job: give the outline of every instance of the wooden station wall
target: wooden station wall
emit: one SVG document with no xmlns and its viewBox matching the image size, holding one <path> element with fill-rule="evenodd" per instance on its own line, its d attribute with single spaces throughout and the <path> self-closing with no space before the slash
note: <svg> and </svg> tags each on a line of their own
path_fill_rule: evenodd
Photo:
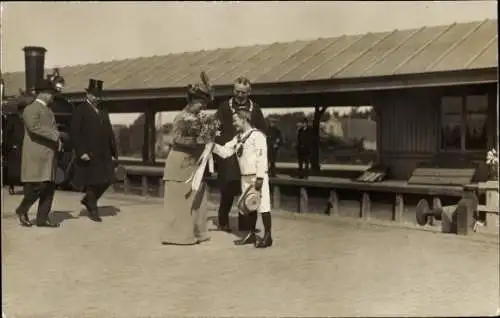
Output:
<svg viewBox="0 0 500 318">
<path fill-rule="evenodd" d="M 381 92 L 373 95 L 372 103 L 377 115 L 377 146 L 379 153 L 379 162 L 390 169 L 390 177 L 399 180 L 407 180 L 419 163 L 429 162 L 440 153 L 441 132 L 440 111 L 441 97 L 449 94 L 439 89 L 417 90 L 408 90 L 396 92 Z M 489 86 L 487 90 L 488 96 L 488 110 L 489 114 L 487 124 L 488 150 L 497 143 L 497 126 L 496 126 L 498 107 L 497 101 L 498 93 L 494 86 Z M 484 170 L 485 151 L 466 152 L 459 152 L 449 158 L 458 158 L 466 156 L 474 162 L 479 163 Z"/>
</svg>

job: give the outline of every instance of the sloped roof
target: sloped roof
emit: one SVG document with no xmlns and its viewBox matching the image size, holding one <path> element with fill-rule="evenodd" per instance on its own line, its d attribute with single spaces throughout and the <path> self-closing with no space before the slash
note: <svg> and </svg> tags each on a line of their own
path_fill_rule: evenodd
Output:
<svg viewBox="0 0 500 318">
<path fill-rule="evenodd" d="M 291 42 L 218 49 L 130 59 L 64 67 L 60 69 L 68 84 L 65 91 L 69 93 L 82 92 L 87 85 L 89 77 L 104 80 L 105 90 L 122 90 L 184 87 L 188 84 L 198 80 L 200 70 L 205 70 L 209 75 L 214 85 L 230 85 L 237 76 L 245 75 L 254 83 L 273 83 L 368 77 L 493 68 L 498 68 L 498 43 L 497 20 L 487 20 L 406 30 L 372 33 Z M 6 95 L 16 95 L 19 88 L 24 88 L 24 72 L 5 73 Z"/>
</svg>

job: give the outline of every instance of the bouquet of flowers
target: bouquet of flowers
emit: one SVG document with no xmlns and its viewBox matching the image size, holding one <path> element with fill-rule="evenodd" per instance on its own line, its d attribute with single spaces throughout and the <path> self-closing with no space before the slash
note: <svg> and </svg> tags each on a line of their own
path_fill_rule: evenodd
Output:
<svg viewBox="0 0 500 318">
<path fill-rule="evenodd" d="M 216 114 L 209 115 L 207 114 L 200 114 L 199 117 L 200 129 L 198 139 L 201 143 L 206 143 L 213 142 L 217 134 L 220 130 L 221 124 Z"/>
<path fill-rule="evenodd" d="M 201 124 L 197 116 L 187 113 L 186 112 L 174 125 L 174 127 L 180 129 L 181 133 L 182 136 L 187 137 L 196 137 L 198 136 L 200 131 L 201 131 Z"/>
<path fill-rule="evenodd" d="M 490 170 L 490 177 L 494 180 L 498 180 L 498 154 L 495 148 L 493 148 L 487 152 L 486 160 L 486 164 L 489 166 Z"/>
</svg>

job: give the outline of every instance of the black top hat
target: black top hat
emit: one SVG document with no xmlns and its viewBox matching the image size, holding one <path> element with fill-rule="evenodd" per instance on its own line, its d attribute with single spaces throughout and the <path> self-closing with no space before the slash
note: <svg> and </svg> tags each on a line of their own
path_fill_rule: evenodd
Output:
<svg viewBox="0 0 500 318">
<path fill-rule="evenodd" d="M 89 81 L 88 88 L 86 89 L 87 93 L 89 93 L 96 96 L 101 96 L 103 89 L 103 81 L 99 80 L 91 79 Z"/>
</svg>

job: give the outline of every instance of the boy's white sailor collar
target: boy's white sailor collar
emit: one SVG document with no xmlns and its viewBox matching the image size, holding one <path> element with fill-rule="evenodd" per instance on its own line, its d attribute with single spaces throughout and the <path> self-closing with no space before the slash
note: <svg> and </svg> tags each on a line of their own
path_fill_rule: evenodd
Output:
<svg viewBox="0 0 500 318">
<path fill-rule="evenodd" d="M 241 140 L 246 140 L 250 135 L 251 134 L 256 131 L 258 130 L 256 128 L 252 128 L 242 133 L 238 134 L 238 139 Z"/>
</svg>

